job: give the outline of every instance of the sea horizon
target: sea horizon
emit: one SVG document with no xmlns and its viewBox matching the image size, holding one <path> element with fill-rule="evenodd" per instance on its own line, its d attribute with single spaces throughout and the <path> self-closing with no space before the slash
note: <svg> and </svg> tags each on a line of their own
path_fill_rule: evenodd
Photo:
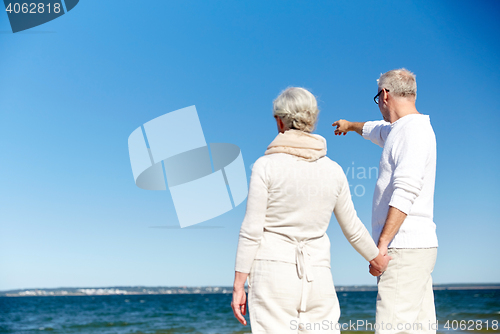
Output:
<svg viewBox="0 0 500 334">
<path fill-rule="evenodd" d="M 39 288 L 26 288 L 18 289 L 0 290 L 0 297 L 23 297 L 36 296 L 40 297 L 61 296 L 84 296 L 107 295 L 147 295 L 178 294 L 224 294 L 232 292 L 232 286 L 212 286 L 208 285 L 202 286 L 158 286 L 136 285 L 127 286 L 119 285 L 114 286 L 97 286 L 75 287 Z M 496 290 L 500 289 L 500 283 L 448 283 L 444 284 L 433 284 L 433 291 L 444 290 Z M 366 291 L 377 291 L 377 285 L 340 285 L 335 287 L 337 292 Z"/>
<path fill-rule="evenodd" d="M 65 333 L 122 334 L 162 334 L 187 333 L 210 334 L 239 334 L 250 333 L 250 326 L 243 326 L 235 319 L 230 305 L 232 297 L 229 291 L 210 293 L 135 294 L 26 296 L 22 298 L 0 297 L 0 333 L 26 334 L 36 332 Z M 435 289 L 435 298 L 438 333 L 458 334 L 475 332 L 486 333 L 497 333 L 500 319 L 500 289 L 495 285 L 475 285 L 479 289 L 472 289 L 473 285 L 463 285 L 461 290 L 455 285 Z M 342 332 L 374 333 L 377 290 L 362 290 L 352 291 L 342 290 L 338 286 L 337 295 L 341 310 L 341 316 L 338 322 L 342 327 Z M 249 321 L 249 313 L 244 317 Z"/>
</svg>

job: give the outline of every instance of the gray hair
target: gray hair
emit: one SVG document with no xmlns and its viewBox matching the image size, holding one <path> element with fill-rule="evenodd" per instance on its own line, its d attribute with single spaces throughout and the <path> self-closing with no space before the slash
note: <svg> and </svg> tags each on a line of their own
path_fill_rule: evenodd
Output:
<svg viewBox="0 0 500 334">
<path fill-rule="evenodd" d="M 295 129 L 310 133 L 314 130 L 317 120 L 319 112 L 315 96 L 306 89 L 299 87 L 289 87 L 280 93 L 280 94 L 273 102 L 273 115 L 280 117 L 285 125 L 290 129 Z"/>
<path fill-rule="evenodd" d="M 417 91 L 416 78 L 415 74 L 404 68 L 389 71 L 381 75 L 379 79 L 377 80 L 379 89 L 386 88 L 389 92 L 395 96 L 403 97 L 412 98 L 416 99 Z"/>
</svg>

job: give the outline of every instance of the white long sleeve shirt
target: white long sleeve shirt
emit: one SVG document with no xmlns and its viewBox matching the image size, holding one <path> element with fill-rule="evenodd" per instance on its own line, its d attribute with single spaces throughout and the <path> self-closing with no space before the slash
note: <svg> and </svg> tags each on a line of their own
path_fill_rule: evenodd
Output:
<svg viewBox="0 0 500 334">
<path fill-rule="evenodd" d="M 384 121 L 366 122 L 363 127 L 362 136 L 383 148 L 379 166 L 379 174 L 373 198 L 372 219 L 372 233 L 373 239 L 377 244 L 385 223 L 390 205 L 407 214 L 406 218 L 390 244 L 388 248 L 429 248 L 438 246 L 436 231 L 436 226 L 433 220 L 433 206 L 436 164 L 436 139 L 428 115 L 416 114 L 411 114 L 401 118 L 392 124 Z"/>
<path fill-rule="evenodd" d="M 293 155 L 285 153 L 276 153 L 260 157 L 254 164 L 251 176 L 245 216 L 241 227 L 236 257 L 235 271 L 249 273 L 255 259 L 274 260 L 295 263 L 306 261 L 306 265 L 317 265 L 330 267 L 330 242 L 326 232 L 333 212 L 334 213 L 344 234 L 353 247 L 368 261 L 374 259 L 379 252 L 368 231 L 358 218 L 352 202 L 347 178 L 339 165 L 325 156 L 315 161 L 304 161 Z"/>
</svg>

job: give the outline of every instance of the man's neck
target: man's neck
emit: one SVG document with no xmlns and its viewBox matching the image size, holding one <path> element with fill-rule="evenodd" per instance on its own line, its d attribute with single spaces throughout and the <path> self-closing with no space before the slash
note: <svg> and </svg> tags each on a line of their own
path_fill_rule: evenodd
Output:
<svg viewBox="0 0 500 334">
<path fill-rule="evenodd" d="M 405 116 L 412 114 L 420 114 L 417 110 L 414 103 L 401 103 L 395 107 L 394 111 L 390 113 L 390 122 L 393 123 Z"/>
</svg>

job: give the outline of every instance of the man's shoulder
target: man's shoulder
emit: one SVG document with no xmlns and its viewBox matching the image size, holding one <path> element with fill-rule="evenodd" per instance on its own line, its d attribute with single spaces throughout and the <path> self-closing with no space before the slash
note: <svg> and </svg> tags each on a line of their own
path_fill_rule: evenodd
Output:
<svg viewBox="0 0 500 334">
<path fill-rule="evenodd" d="M 391 133 L 394 137 L 405 138 L 412 140 L 422 139 L 425 137 L 430 136 L 430 137 L 434 136 L 434 131 L 430 122 L 430 118 L 428 115 L 420 114 L 414 115 L 409 115 L 399 120 L 403 122 L 401 122 Z"/>
<path fill-rule="evenodd" d="M 406 120 L 391 132 L 391 139 L 384 149 L 392 156 L 402 156 L 409 157 L 417 154 L 432 154 L 436 149 L 436 138 L 428 116 L 426 115 L 419 115 L 419 117 L 413 117 Z"/>
<path fill-rule="evenodd" d="M 408 115 L 400 119 L 402 123 L 402 128 L 428 127 L 432 128 L 429 115 L 418 113 L 420 114 L 414 114 Z"/>
</svg>

